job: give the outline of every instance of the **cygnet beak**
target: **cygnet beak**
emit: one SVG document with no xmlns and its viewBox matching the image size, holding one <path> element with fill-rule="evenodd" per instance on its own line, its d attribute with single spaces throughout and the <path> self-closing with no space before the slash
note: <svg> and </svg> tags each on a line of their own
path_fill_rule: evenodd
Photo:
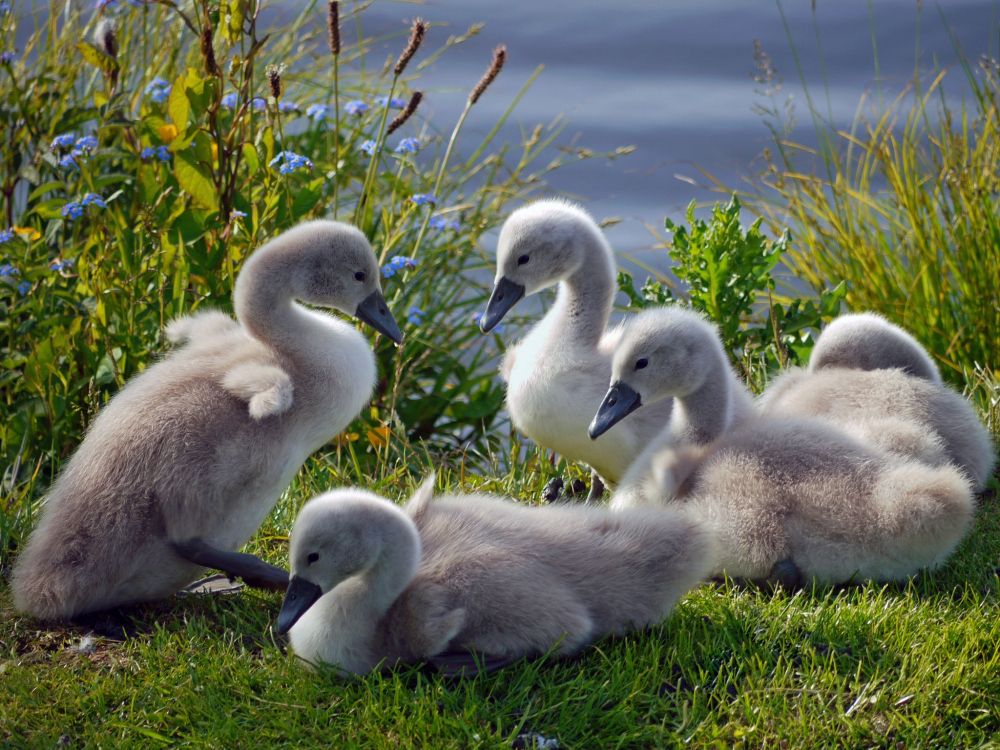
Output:
<svg viewBox="0 0 1000 750">
<path fill-rule="evenodd" d="M 628 385 L 619 381 L 611 386 L 600 406 L 588 430 L 589 437 L 593 440 L 599 437 L 624 418 L 641 406 L 641 399 L 639 394 Z"/>
<path fill-rule="evenodd" d="M 298 576 L 292 575 L 276 623 L 276 629 L 279 634 L 286 634 L 300 618 L 322 595 L 322 591 L 318 585 Z"/>
<path fill-rule="evenodd" d="M 376 289 L 358 305 L 355 315 L 361 321 L 369 325 L 377 331 L 385 335 L 399 345 L 402 340 L 402 332 L 388 308 L 382 293 Z"/>
<path fill-rule="evenodd" d="M 505 277 L 501 277 L 497 281 L 492 292 L 485 311 L 480 320 L 480 328 L 485 333 L 489 332 L 502 320 L 505 315 L 525 294 L 525 287 L 512 281 Z"/>
</svg>

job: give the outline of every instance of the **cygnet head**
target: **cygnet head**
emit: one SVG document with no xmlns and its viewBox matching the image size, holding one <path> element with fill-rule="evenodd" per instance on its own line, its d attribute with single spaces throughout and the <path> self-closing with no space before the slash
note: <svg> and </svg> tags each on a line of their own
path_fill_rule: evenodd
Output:
<svg viewBox="0 0 1000 750">
<path fill-rule="evenodd" d="M 667 397 L 685 397 L 698 390 L 704 382 L 707 374 L 719 366 L 720 356 L 724 357 L 715 327 L 699 314 L 689 309 L 673 306 L 647 309 L 627 322 L 613 356 L 610 388 L 589 428 L 590 438 L 595 439 L 644 404 L 650 404 Z"/>
<path fill-rule="evenodd" d="M 326 493 L 309 501 L 298 515 L 291 531 L 289 558 L 291 578 L 277 621 L 277 631 L 284 634 L 322 596 L 344 581 L 370 569 L 385 557 L 399 552 L 401 533 L 415 539 L 415 549 L 402 564 L 414 571 L 420 555 L 419 537 L 412 522 L 401 509 L 392 503 L 371 493 L 356 489 L 346 489 Z"/>
<path fill-rule="evenodd" d="M 380 273 L 376 257 L 364 234 L 354 226 L 335 221 L 318 220 L 300 224 L 271 240 L 248 259 L 237 282 L 236 303 L 238 315 L 242 303 L 249 304 L 250 287 L 284 282 L 290 285 L 291 296 L 305 303 L 333 308 L 362 320 L 397 343 L 401 342 L 402 334 L 385 301 L 380 284 Z"/>
<path fill-rule="evenodd" d="M 492 330 L 519 300 L 557 283 L 578 271 L 584 262 L 587 244 L 597 243 L 606 248 L 607 264 L 612 265 L 612 254 L 600 229 L 594 221 L 583 209 L 570 203 L 558 200 L 541 200 L 516 210 L 506 221 L 500 231 L 497 253 L 497 270 L 494 288 L 480 323 L 481 329 L 485 332 Z"/>
</svg>

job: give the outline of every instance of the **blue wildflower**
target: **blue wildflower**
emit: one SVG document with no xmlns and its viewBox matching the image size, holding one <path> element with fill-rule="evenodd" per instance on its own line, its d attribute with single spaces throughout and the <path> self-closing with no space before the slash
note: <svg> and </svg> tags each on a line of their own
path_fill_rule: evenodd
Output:
<svg viewBox="0 0 1000 750">
<path fill-rule="evenodd" d="M 15 237 L 15 233 L 9 229 L 0 230 L 0 244 L 3 244 L 11 240 Z"/>
<path fill-rule="evenodd" d="M 102 197 L 95 193 L 87 193 L 80 202 L 82 206 L 92 205 L 96 205 L 101 208 L 106 208 L 106 204 Z"/>
<path fill-rule="evenodd" d="M 13 62 L 16 57 L 16 51 L 4 51 L 0 53 L 0 63 L 8 64 Z"/>
<path fill-rule="evenodd" d="M 417 205 L 436 204 L 438 199 L 433 194 L 427 193 L 428 194 L 420 193 L 411 196 L 410 201 Z"/>
<path fill-rule="evenodd" d="M 162 78 L 156 77 L 144 88 L 144 94 L 148 96 L 154 103 L 163 103 L 169 96 L 171 89 L 171 84 Z"/>
<path fill-rule="evenodd" d="M 61 210 L 61 214 L 65 219 L 74 220 L 82 216 L 84 212 L 84 208 L 80 202 L 76 201 L 65 203 Z"/>
<path fill-rule="evenodd" d="M 70 148 L 74 145 L 76 138 L 72 133 L 66 133 L 54 137 L 50 145 L 50 150 L 57 150 Z"/>
<path fill-rule="evenodd" d="M 238 93 L 232 92 L 223 96 L 220 103 L 223 108 L 231 110 L 235 108 L 238 102 Z"/>
<path fill-rule="evenodd" d="M 413 258 L 402 256 L 393 256 L 388 263 L 383 266 L 381 270 L 383 277 L 390 278 L 404 270 L 411 270 L 417 267 L 417 261 Z"/>
<path fill-rule="evenodd" d="M 356 115 L 360 115 L 366 112 L 369 108 L 368 104 L 361 100 L 353 100 L 345 103 L 344 108 L 349 114 Z"/>
<path fill-rule="evenodd" d="M 4 15 L 9 14 L 12 9 L 11 3 L 5 0 L 2 2 L 0 2 L 0 15 Z"/>
<path fill-rule="evenodd" d="M 439 215 L 431 218 L 429 222 L 429 227 L 438 230 L 460 230 L 460 222 L 456 220 L 450 220 L 443 216 Z"/>
<path fill-rule="evenodd" d="M 419 140 L 416 138 L 409 137 L 401 140 L 394 150 L 397 153 L 415 153 L 419 150 L 420 144 Z"/>
<path fill-rule="evenodd" d="M 70 270 L 73 266 L 75 261 L 72 259 L 61 260 L 57 258 L 50 261 L 50 270 L 58 272 Z"/>
<path fill-rule="evenodd" d="M 286 113 L 299 111 L 299 107 L 296 103 L 289 101 L 281 101 L 278 106 L 279 112 Z"/>
<path fill-rule="evenodd" d="M 422 324 L 422 319 L 425 314 L 422 310 L 416 307 L 411 307 L 408 312 L 408 316 L 407 317 L 408 321 L 411 325 L 418 326 Z"/>
<path fill-rule="evenodd" d="M 58 162 L 59 167 L 66 169 L 74 169 L 79 167 L 75 159 L 74 154 L 68 154 L 61 157 Z"/>
<path fill-rule="evenodd" d="M 232 209 L 230 215 L 231 220 L 235 219 L 239 219 L 246 218 L 247 214 L 246 212 L 241 211 L 237 209 Z"/>
<path fill-rule="evenodd" d="M 140 158 L 145 161 L 153 159 L 154 157 L 163 162 L 171 161 L 172 155 L 168 147 L 164 145 L 160 145 L 155 147 L 144 147 L 140 153 Z"/>
<path fill-rule="evenodd" d="M 329 107 L 326 105 L 317 103 L 309 106 L 306 111 L 306 115 L 310 118 L 319 121 L 325 120 L 329 113 Z"/>
<path fill-rule="evenodd" d="M 19 276 L 21 271 L 11 264 L 7 263 L 0 266 L 0 278 L 7 278 Z"/>
<path fill-rule="evenodd" d="M 400 109 L 404 108 L 406 105 L 406 101 L 400 98 L 394 97 L 390 99 L 388 96 L 383 95 L 376 98 L 377 104 L 383 107 L 388 107 Z"/>
<path fill-rule="evenodd" d="M 25 296 L 30 290 L 32 285 L 29 281 L 24 281 L 20 282 L 17 286 L 17 290 L 20 296 Z"/>
<path fill-rule="evenodd" d="M 82 137 L 76 141 L 76 148 L 82 152 L 90 152 L 94 150 L 98 147 L 98 141 L 96 137 L 91 135 Z"/>
<path fill-rule="evenodd" d="M 303 155 L 297 154 L 291 151 L 281 151 L 269 162 L 269 166 L 273 168 L 278 165 L 278 171 L 282 174 L 287 174 L 295 171 L 300 168 L 305 169 L 312 169 L 314 163 Z"/>
<path fill-rule="evenodd" d="M 376 141 L 368 139 L 362 142 L 359 147 L 364 153 L 371 155 L 374 153 L 376 145 Z"/>
<path fill-rule="evenodd" d="M 252 106 L 255 111 L 264 111 L 266 108 L 266 100 L 260 97 L 254 97 L 251 102 Z"/>
</svg>

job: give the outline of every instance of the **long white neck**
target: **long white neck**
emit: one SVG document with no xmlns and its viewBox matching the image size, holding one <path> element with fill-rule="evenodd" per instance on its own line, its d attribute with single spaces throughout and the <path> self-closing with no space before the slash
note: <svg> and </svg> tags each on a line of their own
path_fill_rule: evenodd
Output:
<svg viewBox="0 0 1000 750">
<path fill-rule="evenodd" d="M 674 444 L 707 444 L 720 436 L 730 423 L 733 406 L 733 388 L 737 385 L 721 350 L 716 361 L 709 369 L 702 384 L 694 391 L 684 396 L 675 398 L 670 426 L 671 437 Z"/>
<path fill-rule="evenodd" d="M 294 275 L 297 260 L 295 252 L 283 247 L 277 248 L 265 246 L 249 258 L 237 280 L 234 295 L 234 306 L 238 320 L 251 335 L 276 350 L 298 360 L 308 360 L 316 345 L 309 333 L 314 329 L 310 313 L 295 302 Z"/>
<path fill-rule="evenodd" d="M 548 335 L 560 344 L 576 347 L 596 348 L 607 327 L 615 294 L 615 266 L 613 254 L 603 236 L 586 233 L 578 241 L 583 253 L 583 261 L 575 272 L 559 284 L 556 303 L 543 320 Z"/>
</svg>

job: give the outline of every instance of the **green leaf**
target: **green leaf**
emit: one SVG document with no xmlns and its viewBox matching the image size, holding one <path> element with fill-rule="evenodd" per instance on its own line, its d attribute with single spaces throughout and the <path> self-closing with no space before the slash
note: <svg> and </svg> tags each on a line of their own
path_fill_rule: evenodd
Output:
<svg viewBox="0 0 1000 750">
<path fill-rule="evenodd" d="M 192 153 L 186 150 L 175 154 L 174 165 L 174 173 L 181 187 L 202 207 L 218 211 L 218 206 L 216 192 L 208 169 L 205 164 L 197 161 Z"/>
<path fill-rule="evenodd" d="M 104 59 L 101 53 L 92 44 L 82 41 L 77 43 L 77 47 L 84 59 L 92 65 L 99 68 L 103 68 Z"/>
</svg>

